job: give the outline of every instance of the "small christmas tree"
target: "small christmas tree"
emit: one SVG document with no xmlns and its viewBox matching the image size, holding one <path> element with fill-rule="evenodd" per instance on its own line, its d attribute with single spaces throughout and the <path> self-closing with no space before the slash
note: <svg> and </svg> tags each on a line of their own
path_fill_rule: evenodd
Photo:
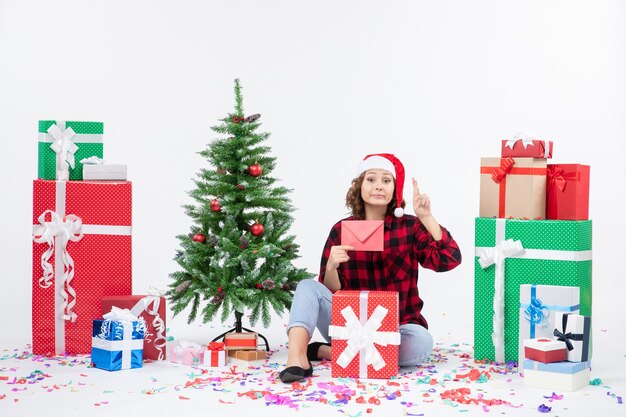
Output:
<svg viewBox="0 0 626 417">
<path fill-rule="evenodd" d="M 291 306 L 293 291 L 298 282 L 313 275 L 292 265 L 292 261 L 298 257 L 298 245 L 294 243 L 294 236 L 287 234 L 293 221 L 291 214 L 294 210 L 287 196 L 289 189 L 275 185 L 276 181 L 271 175 L 276 159 L 269 156 L 270 148 L 261 144 L 269 137 L 269 133 L 258 133 L 260 114 L 245 116 L 239 80 L 235 80 L 235 112 L 222 119 L 220 124 L 211 129 L 222 137 L 211 142 L 207 149 L 198 153 L 208 160 L 212 168 L 202 169 L 195 180 L 196 188 L 189 193 L 197 204 L 183 206 L 193 222 L 190 235 L 177 235 L 182 250 L 177 251 L 175 259 L 182 270 L 170 274 L 174 281 L 167 293 L 175 315 L 191 305 L 188 322 L 192 322 L 200 314 L 204 322 L 211 321 L 221 307 L 221 322 L 225 322 L 233 311 L 239 321 L 246 308 L 250 310 L 250 322 L 254 326 L 260 317 L 265 327 L 271 322 L 270 307 L 279 315 Z"/>
</svg>

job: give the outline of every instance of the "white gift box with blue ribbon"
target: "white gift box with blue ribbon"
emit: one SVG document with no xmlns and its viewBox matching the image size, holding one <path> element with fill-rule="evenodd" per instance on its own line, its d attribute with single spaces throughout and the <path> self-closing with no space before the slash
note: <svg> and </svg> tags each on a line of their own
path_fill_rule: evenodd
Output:
<svg viewBox="0 0 626 417">
<path fill-rule="evenodd" d="M 93 367 L 110 371 L 137 368 L 141 368 L 143 363 L 143 346 L 146 328 L 145 323 L 134 316 L 127 309 L 123 310 L 113 307 L 114 311 L 105 315 L 103 319 L 94 320 L 93 324 L 91 361 Z"/>
<path fill-rule="evenodd" d="M 524 340 L 543 337 L 552 339 L 555 327 L 556 312 L 574 313 L 578 313 L 580 308 L 580 288 L 571 286 L 561 286 L 541 285 L 521 284 L 520 290 L 519 335 L 519 362 L 521 363 L 525 357 L 524 354 Z"/>
</svg>

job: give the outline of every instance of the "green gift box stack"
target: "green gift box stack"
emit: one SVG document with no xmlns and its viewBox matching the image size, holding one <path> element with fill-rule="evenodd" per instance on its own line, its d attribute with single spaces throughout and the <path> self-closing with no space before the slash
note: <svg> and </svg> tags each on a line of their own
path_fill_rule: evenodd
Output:
<svg viewBox="0 0 626 417">
<path fill-rule="evenodd" d="M 580 315 L 590 316 L 592 304 L 592 262 L 591 258 L 592 238 L 592 221 L 525 220 L 484 218 L 475 218 L 475 266 L 474 343 L 476 360 L 496 360 L 495 346 L 492 337 L 493 331 L 495 283 L 498 266 L 494 263 L 483 268 L 480 261 L 493 255 L 497 245 L 510 240 L 520 242 L 524 250 L 503 259 L 498 259 L 504 268 L 504 358 L 506 362 L 518 360 L 519 336 L 520 284 L 576 286 L 580 288 Z"/>
<path fill-rule="evenodd" d="M 48 132 L 54 124 L 59 128 L 59 131 L 66 134 L 65 141 L 71 141 L 75 146 L 75 152 L 73 152 L 74 164 L 73 169 L 68 163 L 69 176 L 69 180 L 83 180 L 83 172 L 81 160 L 92 156 L 103 157 L 103 122 L 76 121 L 70 121 L 40 120 L 38 130 L 38 178 L 42 179 L 53 180 L 57 179 L 57 154 L 52 146 L 56 139 L 52 131 Z M 67 134 L 72 131 L 75 134 Z M 68 146 L 66 142 L 63 146 Z M 64 160 L 63 163 L 68 164 Z"/>
<path fill-rule="evenodd" d="M 498 362 L 518 362 L 520 340 L 520 285 L 525 284 L 580 287 L 580 315 L 591 316 L 592 304 L 592 222 L 586 219 L 576 220 L 527 220 L 537 217 L 532 212 L 523 213 L 524 219 L 477 217 L 475 223 L 474 314 L 474 356 L 476 360 L 488 360 Z M 512 153 L 509 157 L 522 158 L 525 149 L 544 141 L 527 138 L 515 137 L 511 142 Z M 508 173 L 506 166 L 500 170 L 500 177 L 492 176 L 493 182 L 506 181 Z M 524 199 L 529 196 L 515 196 Z"/>
</svg>

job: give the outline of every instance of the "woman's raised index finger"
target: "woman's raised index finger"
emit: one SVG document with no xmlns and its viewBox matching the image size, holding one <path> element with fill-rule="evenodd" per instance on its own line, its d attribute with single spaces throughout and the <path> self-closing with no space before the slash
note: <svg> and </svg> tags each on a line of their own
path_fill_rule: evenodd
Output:
<svg viewBox="0 0 626 417">
<path fill-rule="evenodd" d="M 420 193 L 417 181 L 413 176 L 412 180 L 413 186 L 413 194 L 414 198 L 418 196 L 419 196 Z"/>
</svg>

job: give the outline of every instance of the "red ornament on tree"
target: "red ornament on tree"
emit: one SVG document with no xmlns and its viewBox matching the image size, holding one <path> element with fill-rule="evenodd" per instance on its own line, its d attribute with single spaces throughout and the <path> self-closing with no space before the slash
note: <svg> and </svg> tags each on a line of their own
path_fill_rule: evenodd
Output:
<svg viewBox="0 0 626 417">
<path fill-rule="evenodd" d="M 233 119 L 234 123 L 237 124 L 244 121 L 245 118 L 243 117 L 240 118 L 239 116 L 234 116 Z"/>
<path fill-rule="evenodd" d="M 205 243 L 206 241 L 206 237 L 204 234 L 200 233 L 196 233 L 192 238 L 192 241 L 200 243 Z"/>
<path fill-rule="evenodd" d="M 252 177 L 257 177 L 261 175 L 263 170 L 262 169 L 261 165 L 255 162 L 255 163 L 251 165 L 248 167 L 248 171 L 249 175 L 254 176 Z"/>
<path fill-rule="evenodd" d="M 257 222 L 250 227 L 250 231 L 252 235 L 257 236 L 257 237 L 260 236 L 264 233 L 264 229 L 263 225 Z"/>
<path fill-rule="evenodd" d="M 244 190 L 245 188 L 246 187 L 240 184 L 238 184 L 237 186 L 236 184 L 236 188 L 238 188 L 240 190 Z"/>
<path fill-rule="evenodd" d="M 262 284 L 258 283 L 257 282 L 256 287 L 257 289 L 261 289 L 263 288 Z"/>
<path fill-rule="evenodd" d="M 213 199 L 210 204 L 210 207 L 213 212 L 217 212 L 221 211 L 221 209 L 220 204 L 217 198 L 215 199 Z"/>
</svg>

